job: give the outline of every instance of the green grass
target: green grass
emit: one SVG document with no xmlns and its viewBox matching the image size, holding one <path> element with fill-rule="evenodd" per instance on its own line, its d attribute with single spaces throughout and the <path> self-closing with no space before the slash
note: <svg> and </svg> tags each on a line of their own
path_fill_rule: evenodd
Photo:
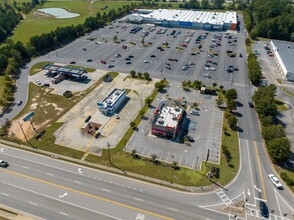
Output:
<svg viewBox="0 0 294 220">
<path fill-rule="evenodd" d="M 42 68 L 44 66 L 47 64 L 54 64 L 51 62 L 42 62 L 35 64 L 31 67 L 30 72 L 30 76 L 34 75 L 39 72 Z"/>
<path fill-rule="evenodd" d="M 285 88 L 281 88 L 281 92 L 282 91 L 286 94 L 290 96 L 293 96 L 294 98 L 294 92 L 291 92 Z"/>
<path fill-rule="evenodd" d="M 293 180 L 294 180 L 294 171 L 292 170 L 282 169 L 281 167 L 275 166 L 275 167 L 279 174 L 282 172 L 286 172 L 289 177 Z M 289 186 L 288 184 L 288 186 L 293 193 L 294 193 L 294 186 Z"/>
<path fill-rule="evenodd" d="M 0 76 L 0 98 L 1 100 L 3 95 L 5 84 L 5 76 Z"/>
<path fill-rule="evenodd" d="M 282 84 L 282 80 L 281 79 L 277 79 L 277 82 L 280 84 Z"/>
<path fill-rule="evenodd" d="M 279 99 L 275 98 L 275 103 L 277 107 L 278 110 L 283 111 L 287 111 L 288 109 L 288 108 L 284 101 L 283 101 Z"/>
<path fill-rule="evenodd" d="M 26 44 L 32 36 L 39 35 L 43 33 L 48 33 L 54 30 L 58 27 L 63 27 L 80 24 L 83 24 L 86 18 L 91 16 L 95 16 L 98 11 L 103 14 L 104 12 L 108 13 L 109 10 L 114 9 L 122 8 L 123 5 L 129 5 L 135 2 L 129 1 L 121 1 L 101 2 L 96 1 L 90 5 L 90 2 L 81 0 L 79 1 L 54 1 L 45 3 L 41 8 L 50 8 L 52 7 L 63 8 L 71 12 L 80 14 L 80 16 L 75 18 L 65 19 L 58 19 L 51 17 L 38 17 L 33 15 L 36 10 L 25 16 L 26 18 L 15 30 L 12 37 L 11 37 L 14 42 L 20 41 Z M 104 10 L 99 9 L 107 4 L 108 8 Z"/>
</svg>

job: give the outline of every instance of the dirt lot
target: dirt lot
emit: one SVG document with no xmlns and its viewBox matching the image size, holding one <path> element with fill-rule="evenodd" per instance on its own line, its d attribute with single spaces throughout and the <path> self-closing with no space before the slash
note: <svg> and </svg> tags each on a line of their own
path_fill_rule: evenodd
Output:
<svg viewBox="0 0 294 220">
<path fill-rule="evenodd" d="M 141 107 L 141 101 L 144 105 L 144 99 L 150 95 L 156 81 L 151 81 L 148 85 L 145 80 L 141 80 L 126 78 L 127 74 L 120 73 L 111 83 L 106 83 L 104 82 L 100 85 L 57 121 L 60 122 L 64 122 L 63 126 L 54 133 L 56 137 L 56 144 L 58 144 L 87 152 L 90 152 L 99 154 L 102 148 L 107 148 L 107 142 L 112 147 L 116 146 L 127 130 L 131 121 L 136 117 L 138 111 Z M 114 117 L 108 117 L 99 112 L 99 111 L 96 103 L 102 100 L 115 88 L 124 89 L 129 89 L 132 91 L 127 95 L 130 98 L 126 104 L 119 113 L 121 119 L 117 119 Z M 80 129 L 86 126 L 85 120 L 90 114 L 92 117 L 90 121 L 103 125 L 102 126 L 99 131 L 101 132 L 101 136 L 97 138 L 87 134 L 83 134 Z"/>
</svg>

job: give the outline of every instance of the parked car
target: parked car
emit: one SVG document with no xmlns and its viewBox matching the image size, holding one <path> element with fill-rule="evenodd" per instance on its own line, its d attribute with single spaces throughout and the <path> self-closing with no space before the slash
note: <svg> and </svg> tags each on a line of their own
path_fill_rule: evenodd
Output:
<svg viewBox="0 0 294 220">
<path fill-rule="evenodd" d="M 48 83 L 44 83 L 43 86 L 46 87 L 50 87 L 50 84 Z"/>
<path fill-rule="evenodd" d="M 76 64 L 76 62 L 75 61 L 71 61 L 70 64 Z"/>
<path fill-rule="evenodd" d="M 271 53 L 267 55 L 270 57 L 272 57 L 275 56 Z"/>
<path fill-rule="evenodd" d="M 254 106 L 252 102 L 248 102 L 248 104 L 250 108 L 254 108 Z"/>
<path fill-rule="evenodd" d="M 22 105 L 23 102 L 21 101 L 17 101 L 16 105 L 17 103 L 17 107 L 18 106 Z"/>
<path fill-rule="evenodd" d="M 112 68 L 116 66 L 112 64 L 110 64 L 109 63 L 108 68 Z"/>
<path fill-rule="evenodd" d="M 92 59 L 88 59 L 87 62 L 92 62 Z"/>
<path fill-rule="evenodd" d="M 104 60 L 99 61 L 103 64 L 106 64 L 106 61 Z"/>
<path fill-rule="evenodd" d="M 260 208 L 260 212 L 261 216 L 262 216 L 266 218 L 270 217 L 269 216 L 269 211 L 267 206 L 265 202 L 261 201 L 260 200 L 259 206 Z"/>
<path fill-rule="evenodd" d="M 39 81 L 38 79 L 35 81 L 37 85 L 41 85 L 40 79 Z"/>
<path fill-rule="evenodd" d="M 127 64 L 131 64 L 133 63 L 129 61 L 127 62 L 125 63 Z"/>
<path fill-rule="evenodd" d="M 240 53 L 239 56 L 241 59 L 243 57 L 242 53 Z"/>
<path fill-rule="evenodd" d="M 150 61 L 148 60 L 144 60 L 144 63 L 150 63 Z"/>
<path fill-rule="evenodd" d="M 190 110 L 190 114 L 193 115 L 200 116 L 199 112 L 195 110 Z"/>
<path fill-rule="evenodd" d="M 9 166 L 8 162 L 4 161 L 5 160 L 0 160 L 0 167 L 4 167 L 5 168 Z"/>
<path fill-rule="evenodd" d="M 69 98 L 73 95 L 71 91 L 67 90 L 63 93 L 63 97 L 64 96 L 67 98 Z"/>
<path fill-rule="evenodd" d="M 277 189 L 283 189 L 283 187 L 281 183 L 280 182 L 277 177 L 272 174 L 269 174 L 268 177 Z"/>
<path fill-rule="evenodd" d="M 151 59 L 152 58 L 156 57 L 156 55 L 151 55 Z"/>
<path fill-rule="evenodd" d="M 129 55 L 129 58 L 134 58 L 134 56 L 133 55 Z"/>
</svg>

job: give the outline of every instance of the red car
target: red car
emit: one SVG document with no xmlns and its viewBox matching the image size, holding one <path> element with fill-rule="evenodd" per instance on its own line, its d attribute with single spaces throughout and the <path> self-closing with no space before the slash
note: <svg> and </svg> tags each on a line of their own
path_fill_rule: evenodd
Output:
<svg viewBox="0 0 294 220">
<path fill-rule="evenodd" d="M 122 47 L 123 49 L 127 49 L 127 45 L 123 45 Z"/>
<path fill-rule="evenodd" d="M 104 60 L 99 61 L 103 64 L 106 64 L 106 61 Z"/>
<path fill-rule="evenodd" d="M 271 57 L 275 56 L 271 53 L 269 54 L 267 55 Z"/>
<path fill-rule="evenodd" d="M 187 47 L 187 44 L 181 44 L 182 47 Z"/>
</svg>

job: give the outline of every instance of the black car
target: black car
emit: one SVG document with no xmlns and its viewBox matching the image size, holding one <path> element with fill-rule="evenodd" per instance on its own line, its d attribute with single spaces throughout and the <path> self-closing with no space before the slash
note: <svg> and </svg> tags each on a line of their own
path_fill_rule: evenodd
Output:
<svg viewBox="0 0 294 220">
<path fill-rule="evenodd" d="M 131 60 L 131 58 L 127 58 L 124 60 L 128 60 L 126 61 Z"/>
<path fill-rule="evenodd" d="M 125 63 L 127 64 L 131 64 L 133 63 L 129 61 L 127 62 Z"/>
<path fill-rule="evenodd" d="M 152 58 L 156 57 L 156 55 L 151 55 L 151 59 Z"/>
<path fill-rule="evenodd" d="M 267 206 L 265 202 L 261 201 L 260 201 L 259 205 L 260 209 L 260 213 L 263 217 L 268 218 L 269 216 L 269 211 Z"/>
<path fill-rule="evenodd" d="M 5 168 L 9 166 L 8 162 L 1 160 L 0 161 L 0 167 L 5 167 Z"/>
<path fill-rule="evenodd" d="M 229 73 L 233 72 L 233 69 L 231 68 L 229 68 L 225 70 Z"/>
<path fill-rule="evenodd" d="M 243 57 L 242 53 L 240 53 L 239 56 L 241 59 Z"/>
<path fill-rule="evenodd" d="M 50 87 L 50 84 L 48 83 L 44 83 L 43 86 L 46 87 Z"/>
<path fill-rule="evenodd" d="M 254 106 L 252 102 L 248 102 L 248 104 L 250 108 L 254 108 Z"/>
<path fill-rule="evenodd" d="M 134 58 L 134 56 L 133 55 L 129 55 L 129 58 Z"/>
<path fill-rule="evenodd" d="M 239 69 L 238 68 L 234 68 L 234 71 L 239 71 Z"/>
<path fill-rule="evenodd" d="M 87 62 L 92 62 L 92 59 L 88 59 Z"/>
</svg>

